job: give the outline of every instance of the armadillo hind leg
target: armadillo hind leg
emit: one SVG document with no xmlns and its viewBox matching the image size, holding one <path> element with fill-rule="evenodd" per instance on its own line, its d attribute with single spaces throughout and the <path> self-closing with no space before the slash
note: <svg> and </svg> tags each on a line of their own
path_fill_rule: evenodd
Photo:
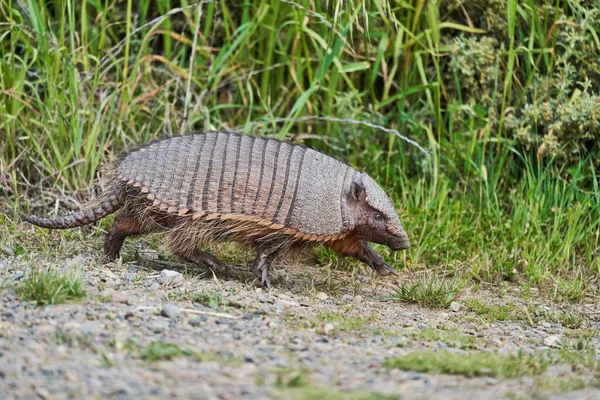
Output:
<svg viewBox="0 0 600 400">
<path fill-rule="evenodd" d="M 104 249 L 105 255 L 110 262 L 115 261 L 118 257 L 123 244 L 127 237 L 144 233 L 143 225 L 138 219 L 130 215 L 124 210 L 115 217 L 112 229 L 107 234 L 105 238 Z"/>
<path fill-rule="evenodd" d="M 355 236 L 353 236 L 326 244 L 329 247 L 337 251 L 343 255 L 351 256 L 368 265 L 381 276 L 386 276 L 390 274 L 398 275 L 396 271 L 391 266 L 387 264 L 379 254 L 369 247 L 366 241 Z"/>
<path fill-rule="evenodd" d="M 253 264 L 254 265 L 253 270 L 256 278 L 254 282 L 254 286 L 261 287 L 266 286 L 269 290 L 272 286 L 268 275 L 271 262 L 272 262 L 276 255 L 276 252 L 260 245 L 257 249 L 257 256 Z"/>
<path fill-rule="evenodd" d="M 172 249 L 173 253 L 188 262 L 195 264 L 199 266 L 208 267 L 212 269 L 213 271 L 221 273 L 226 272 L 230 270 L 229 266 L 210 253 L 196 249 L 189 251 L 183 251 L 182 249 L 176 248 L 177 249 Z"/>
</svg>

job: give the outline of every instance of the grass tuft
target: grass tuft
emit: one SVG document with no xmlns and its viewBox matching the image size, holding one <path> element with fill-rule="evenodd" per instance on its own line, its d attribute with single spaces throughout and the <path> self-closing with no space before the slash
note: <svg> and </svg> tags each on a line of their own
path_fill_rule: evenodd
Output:
<svg viewBox="0 0 600 400">
<path fill-rule="evenodd" d="M 384 366 L 388 368 L 395 368 L 408 371 L 464 375 L 469 377 L 484 376 L 507 378 L 513 378 L 525 375 L 539 374 L 547 370 L 548 362 L 542 357 L 521 354 L 515 355 L 500 355 L 486 352 L 470 353 L 447 351 L 426 351 L 424 352 L 413 352 L 401 357 L 391 358 L 384 362 Z"/>
<path fill-rule="evenodd" d="M 452 302 L 458 298 L 459 292 L 461 286 L 455 277 L 452 279 L 441 278 L 432 273 L 430 273 L 416 278 L 412 278 L 407 282 L 400 283 L 396 289 L 393 298 L 403 302 L 417 304 L 423 307 L 430 308 L 439 308 L 444 309 L 448 307 Z"/>
<path fill-rule="evenodd" d="M 147 362 L 153 362 L 161 360 L 171 360 L 177 357 L 188 357 L 193 354 L 191 351 L 183 349 L 176 344 L 172 343 L 168 343 L 161 340 L 157 340 L 152 342 L 147 346 L 141 349 L 139 355 L 141 359 Z"/>
<path fill-rule="evenodd" d="M 52 268 L 46 269 L 39 267 L 35 267 L 26 274 L 24 281 L 16 286 L 15 291 L 21 297 L 23 301 L 34 301 L 39 306 L 51 304 L 58 304 L 70 301 L 78 300 L 84 298 L 86 294 L 83 288 L 84 284 L 80 277 L 73 273 L 68 273 L 62 274 Z"/>
</svg>

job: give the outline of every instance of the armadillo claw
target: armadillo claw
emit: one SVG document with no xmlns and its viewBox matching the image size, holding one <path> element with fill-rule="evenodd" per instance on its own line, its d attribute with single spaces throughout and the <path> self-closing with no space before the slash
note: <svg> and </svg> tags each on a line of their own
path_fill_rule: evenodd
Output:
<svg viewBox="0 0 600 400">
<path fill-rule="evenodd" d="M 266 287 L 267 289 L 271 289 L 272 287 L 270 280 L 268 276 L 263 277 L 259 278 L 258 277 L 253 281 L 253 285 L 256 287 Z M 264 272 L 262 273 L 266 275 Z"/>
<path fill-rule="evenodd" d="M 267 262 L 267 257 L 263 255 L 259 260 L 257 265 L 255 266 L 254 271 L 256 278 L 254 282 L 254 286 L 258 287 L 262 287 L 266 286 L 269 290 L 272 287 L 268 276 L 269 266 Z"/>
<path fill-rule="evenodd" d="M 381 263 L 383 264 L 376 265 L 374 269 L 376 270 L 379 275 L 384 276 L 391 274 L 398 276 L 400 275 L 387 263 Z"/>
</svg>

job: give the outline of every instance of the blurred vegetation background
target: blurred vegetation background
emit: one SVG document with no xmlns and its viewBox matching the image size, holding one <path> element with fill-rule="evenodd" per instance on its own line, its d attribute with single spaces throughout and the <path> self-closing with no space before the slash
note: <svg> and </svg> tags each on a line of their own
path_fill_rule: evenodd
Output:
<svg viewBox="0 0 600 400">
<path fill-rule="evenodd" d="M 77 202 L 89 198 L 96 168 L 112 154 L 128 146 L 159 137 L 199 130 L 234 130 L 295 140 L 347 160 L 372 175 L 395 200 L 414 247 L 406 253 L 393 254 L 379 247 L 389 261 L 409 270 L 432 269 L 451 273 L 473 284 L 518 282 L 525 296 L 535 286 L 555 298 L 577 301 L 598 289 L 600 236 L 600 208 L 596 170 L 600 163 L 600 7 L 597 1 L 525 0 L 404 0 L 295 0 L 184 1 L 164 0 L 0 0 L 0 187 L 6 197 L 7 224 L 17 222 L 14 212 L 28 204 L 41 213 L 53 214 L 55 206 L 77 209 Z"/>
</svg>

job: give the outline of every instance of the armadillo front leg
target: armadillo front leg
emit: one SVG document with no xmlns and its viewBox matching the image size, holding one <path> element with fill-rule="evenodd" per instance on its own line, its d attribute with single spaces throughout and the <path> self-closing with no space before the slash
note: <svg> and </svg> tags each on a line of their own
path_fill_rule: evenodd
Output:
<svg viewBox="0 0 600 400">
<path fill-rule="evenodd" d="M 384 261 L 382 257 L 379 254 L 369 247 L 366 241 L 355 236 L 350 237 L 332 242 L 326 245 L 344 255 L 352 256 L 368 265 L 380 275 L 385 276 L 391 274 L 398 275 L 394 269 Z"/>
</svg>

